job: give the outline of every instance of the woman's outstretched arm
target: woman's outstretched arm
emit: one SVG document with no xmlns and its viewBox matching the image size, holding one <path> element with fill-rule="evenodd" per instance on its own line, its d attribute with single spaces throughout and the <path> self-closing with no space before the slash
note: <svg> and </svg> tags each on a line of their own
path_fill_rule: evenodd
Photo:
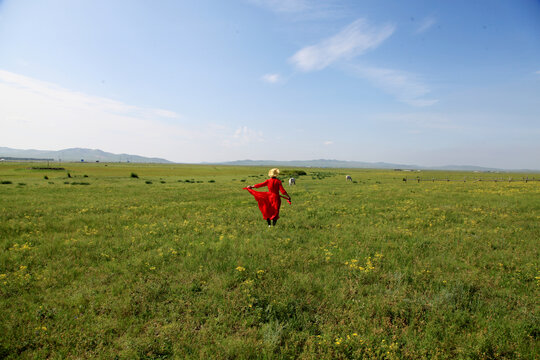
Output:
<svg viewBox="0 0 540 360">
<path fill-rule="evenodd" d="M 267 186 L 268 180 L 268 179 L 263 182 L 252 186 L 250 187 L 254 188 L 258 188 L 262 187 Z"/>
<path fill-rule="evenodd" d="M 279 189 L 282 194 L 286 196 L 290 199 L 290 196 L 286 191 L 283 186 L 281 180 L 279 183 Z"/>
</svg>

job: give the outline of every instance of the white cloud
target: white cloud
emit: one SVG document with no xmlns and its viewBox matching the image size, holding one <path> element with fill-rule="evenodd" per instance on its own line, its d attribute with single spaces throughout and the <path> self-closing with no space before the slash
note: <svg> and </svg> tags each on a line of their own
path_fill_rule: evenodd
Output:
<svg viewBox="0 0 540 360">
<path fill-rule="evenodd" d="M 104 151 L 161 157 L 180 162 L 195 162 L 218 158 L 226 161 L 228 154 L 224 149 L 228 145 L 241 145 L 262 140 L 262 134 L 243 126 L 235 132 L 229 127 L 186 120 L 177 113 L 169 110 L 134 106 L 122 102 L 69 90 L 56 85 L 9 72 L 0 70 L 0 145 L 8 147 L 27 149 L 59 150 L 64 148 L 75 147 L 98 148 Z"/>
<path fill-rule="evenodd" d="M 325 142 L 324 140 L 323 145 L 328 146 L 333 144 L 335 142 L 328 140 L 326 141 Z"/>
<path fill-rule="evenodd" d="M 242 146 L 254 143 L 259 143 L 264 142 L 264 137 L 262 132 L 251 129 L 246 126 L 242 126 L 237 128 L 233 135 L 228 137 L 223 141 L 223 145 L 230 147 Z"/>
<path fill-rule="evenodd" d="M 251 3 L 268 9 L 275 12 L 280 13 L 296 13 L 305 11 L 310 9 L 311 7 L 307 0 L 247 0 Z"/>
<path fill-rule="evenodd" d="M 40 96 L 50 100 L 53 106 L 57 102 L 61 103 L 63 107 L 93 111 L 97 110 L 117 114 L 127 114 L 139 116 L 145 118 L 159 118 L 163 117 L 170 118 L 180 118 L 178 114 L 169 110 L 146 108 L 128 105 L 124 103 L 106 98 L 89 95 L 63 88 L 55 84 L 49 83 L 6 71 L 0 70 L 0 81 L 5 87 L 9 87 L 20 93 L 26 93 L 27 95 Z"/>
<path fill-rule="evenodd" d="M 374 49 L 384 42 L 395 30 L 395 26 L 388 24 L 380 26 L 372 26 L 364 19 L 359 19 L 349 25 L 337 34 L 314 45 L 304 47 L 293 55 L 289 60 L 299 69 L 307 72 L 321 70 L 334 63 L 343 60 L 348 60 L 365 52 Z M 426 98 L 431 91 L 427 85 L 416 75 L 398 70 L 370 67 L 356 66 L 354 71 L 357 75 L 370 81 L 373 85 L 394 96 L 399 101 L 417 107 L 431 106 L 439 100 Z M 425 19 L 419 30 L 425 31 L 435 23 L 435 19 L 430 17 Z"/>
<path fill-rule="evenodd" d="M 535 74 L 540 75 L 540 70 L 538 71 L 536 71 Z"/>
<path fill-rule="evenodd" d="M 420 112 L 381 113 L 372 115 L 371 119 L 378 122 L 384 122 L 390 124 L 389 126 L 395 127 L 398 124 L 404 124 L 410 127 L 410 133 L 420 133 L 426 131 L 442 131 L 446 133 L 453 132 L 462 132 L 467 130 L 458 122 L 455 117 L 445 113 L 427 112 Z M 468 117 L 465 123 L 470 123 Z"/>
<path fill-rule="evenodd" d="M 385 92 L 395 97 L 399 101 L 417 107 L 423 107 L 435 104 L 439 100 L 426 98 L 431 91 L 428 86 L 421 81 L 417 75 L 397 70 L 380 68 L 356 66 L 354 69 L 359 76 L 368 80 L 375 86 L 381 89 Z"/>
<path fill-rule="evenodd" d="M 280 75 L 276 73 L 270 74 L 270 73 L 262 76 L 261 79 L 265 82 L 273 84 L 283 81 Z"/>
<path fill-rule="evenodd" d="M 297 68 L 303 71 L 314 71 L 323 69 L 335 62 L 345 59 L 350 59 L 372 49 L 376 48 L 394 32 L 395 26 L 389 24 L 382 26 L 373 26 L 367 23 L 366 19 L 358 19 L 346 27 L 337 34 L 320 42 L 320 43 L 302 48 L 289 59 Z"/>
<path fill-rule="evenodd" d="M 179 118 L 180 116 L 176 113 L 172 111 L 159 109 L 154 109 L 153 111 L 155 115 L 166 118 L 170 118 L 174 119 L 175 118 Z"/>
<path fill-rule="evenodd" d="M 434 25 L 435 25 L 436 21 L 436 20 L 434 17 L 430 16 L 425 18 L 424 18 L 415 32 L 416 34 L 420 34 L 426 31 Z"/>
</svg>

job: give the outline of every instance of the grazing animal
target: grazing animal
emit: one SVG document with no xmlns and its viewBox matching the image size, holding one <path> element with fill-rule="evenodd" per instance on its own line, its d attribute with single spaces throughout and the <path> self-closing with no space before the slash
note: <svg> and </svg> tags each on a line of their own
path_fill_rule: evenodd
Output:
<svg viewBox="0 0 540 360">
<path fill-rule="evenodd" d="M 289 186 L 294 185 L 295 185 L 295 178 L 290 178 L 289 181 Z"/>
<path fill-rule="evenodd" d="M 352 183 L 352 177 L 350 175 L 346 175 L 346 181 L 351 181 Z"/>
</svg>

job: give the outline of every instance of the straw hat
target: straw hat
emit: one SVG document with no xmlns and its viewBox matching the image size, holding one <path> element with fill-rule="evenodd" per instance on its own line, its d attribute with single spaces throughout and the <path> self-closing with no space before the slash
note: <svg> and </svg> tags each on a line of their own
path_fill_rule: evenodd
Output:
<svg viewBox="0 0 540 360">
<path fill-rule="evenodd" d="M 278 176 L 280 172 L 278 168 L 274 168 L 268 171 L 270 172 L 267 174 L 271 177 L 276 177 Z"/>
</svg>

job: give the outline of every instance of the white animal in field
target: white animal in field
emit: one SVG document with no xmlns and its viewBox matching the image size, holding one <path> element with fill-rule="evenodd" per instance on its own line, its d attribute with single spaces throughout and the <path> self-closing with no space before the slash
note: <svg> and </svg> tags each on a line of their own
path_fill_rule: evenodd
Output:
<svg viewBox="0 0 540 360">
<path fill-rule="evenodd" d="M 346 175 L 346 181 L 351 181 L 352 183 L 352 177 L 350 175 Z"/>
<path fill-rule="evenodd" d="M 295 185 L 295 178 L 290 178 L 288 184 L 289 182 L 289 186 L 294 185 Z"/>
</svg>

